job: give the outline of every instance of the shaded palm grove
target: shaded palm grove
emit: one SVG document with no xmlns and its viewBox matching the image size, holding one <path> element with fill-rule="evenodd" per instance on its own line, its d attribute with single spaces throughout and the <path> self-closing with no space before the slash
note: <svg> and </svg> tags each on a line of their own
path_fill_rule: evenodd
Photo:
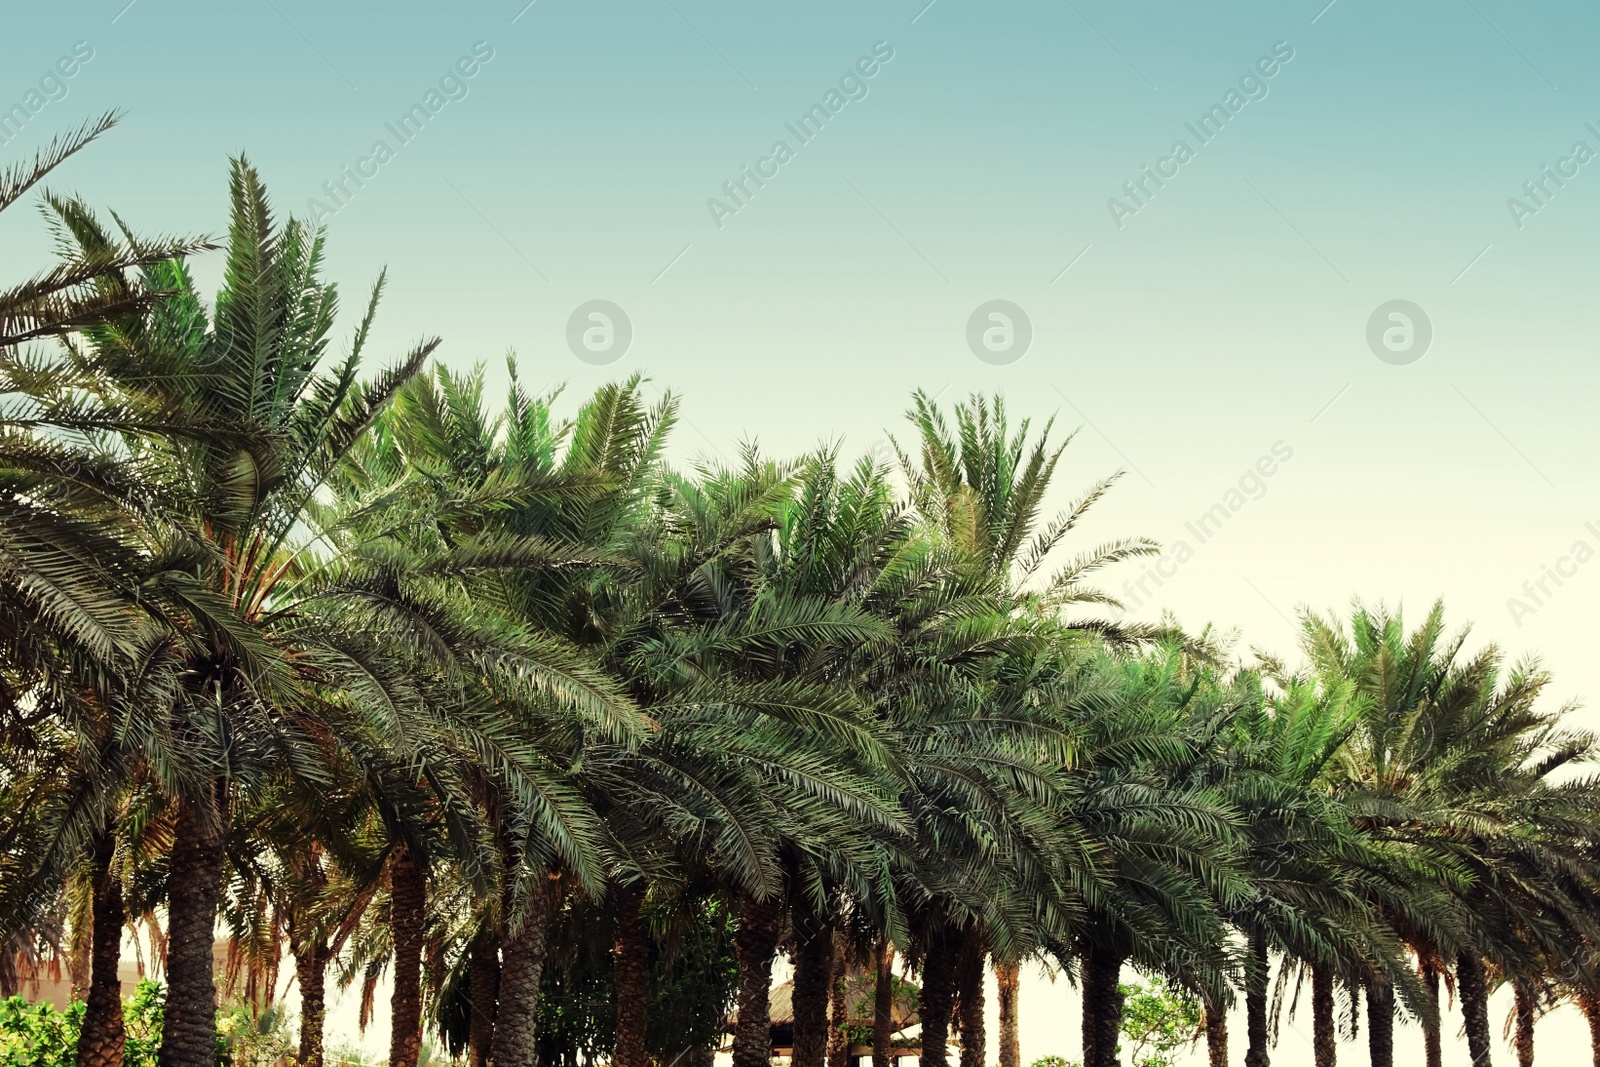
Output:
<svg viewBox="0 0 1600 1067">
<path fill-rule="evenodd" d="M 381 279 L 347 340 L 336 339 L 337 293 L 321 279 L 323 235 L 272 215 L 255 171 L 235 162 L 227 236 L 215 242 L 143 239 L 70 197 L 43 196 L 60 262 L 0 296 L 0 976 L 65 959 L 87 1004 L 78 1062 L 117 1067 L 124 1049 L 116 970 L 128 924 L 163 931 L 166 1001 L 162 1067 L 212 1067 L 219 981 L 234 981 L 258 1002 L 296 978 L 302 1066 L 322 1067 L 326 983 L 391 989 L 391 1063 L 415 1067 L 425 1033 L 479 1064 L 709 1062 L 731 1013 L 734 1067 L 767 1065 L 774 961 L 791 962 L 794 1067 L 844 1062 L 845 975 L 868 975 L 875 1067 L 887 1067 L 897 974 L 919 983 L 923 1065 L 986 1065 L 985 975 L 999 975 L 1002 1067 L 1016 1067 L 1017 968 L 1042 958 L 1076 976 L 1087 1067 L 1115 1065 L 1125 968 L 1160 977 L 1200 1000 L 1213 1065 L 1241 1041 L 1251 1067 L 1268 1064 L 1278 1019 L 1307 993 L 1320 1067 L 1360 1036 L 1373 1065 L 1394 1063 L 1396 1018 L 1415 1021 L 1430 1065 L 1457 1004 L 1475 1064 L 1491 1059 L 1490 993 L 1511 986 L 1518 1059 L 1532 1062 L 1534 1018 L 1567 999 L 1590 1015 L 1600 1065 L 1596 743 L 1545 698 L 1546 674 L 1448 631 L 1439 606 L 1418 622 L 1359 604 L 1347 618 L 1305 613 L 1298 669 L 1261 657 L 1242 664 L 1206 635 L 1124 622 L 1096 572 L 1155 548 L 1139 538 L 1077 548 L 1077 526 L 1114 477 L 1053 516 L 1042 510 L 1065 444 L 982 396 L 945 409 L 917 393 L 891 461 L 848 458 L 830 446 L 793 459 L 744 448 L 736 460 L 678 470 L 663 459 L 678 405 L 632 377 L 574 403 L 511 386 L 488 396 L 482 374 L 433 364 L 428 340 L 372 373 L 363 368 Z M 0 177 L 3 209 L 106 126 L 99 122 Z M 203 298 L 187 264 L 203 252 L 222 258 L 220 290 Z M 213 933 L 231 938 L 231 974 L 214 974 Z M 1229 1034 L 1226 1011 L 1240 1001 L 1247 1032 Z"/>
</svg>

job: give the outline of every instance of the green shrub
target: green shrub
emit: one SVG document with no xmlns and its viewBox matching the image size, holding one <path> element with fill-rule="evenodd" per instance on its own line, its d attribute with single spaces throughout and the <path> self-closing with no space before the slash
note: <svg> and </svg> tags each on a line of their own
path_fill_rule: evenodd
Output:
<svg viewBox="0 0 1600 1067">
<path fill-rule="evenodd" d="M 219 1010 L 217 1020 L 218 1046 L 218 1064 L 233 1067 L 269 1067 L 273 1064 L 290 1058 L 297 1050 L 297 1042 L 289 1024 L 289 1015 L 282 1007 L 276 1005 L 256 1013 L 241 1004 Z"/>
<path fill-rule="evenodd" d="M 72 1067 L 85 1004 L 73 1002 L 64 1013 L 47 1003 L 31 1004 L 18 995 L 0 1002 L 0 1067 Z"/>
<path fill-rule="evenodd" d="M 1119 985 L 1125 998 L 1124 1013 L 1120 1028 L 1122 1035 L 1133 1045 L 1128 1060 L 1135 1067 L 1171 1067 L 1173 1060 L 1171 1054 L 1185 1046 L 1192 1045 L 1200 1035 L 1203 1013 L 1197 999 L 1185 990 L 1168 987 L 1159 977 L 1151 977 L 1148 987 L 1137 983 Z"/>
<path fill-rule="evenodd" d="M 87 1005 L 74 1000 L 63 1012 L 46 1003 L 30 1003 L 18 995 L 0 1002 L 0 1067 L 74 1067 L 77 1045 Z M 282 1012 L 267 1011 L 256 1021 L 243 1008 L 228 1008 L 218 1012 L 217 1064 L 221 1067 L 262 1067 L 273 1062 L 287 1046 Z M 165 986 L 145 978 L 123 1006 L 126 1037 L 124 1067 L 156 1067 L 164 1019 Z"/>
<path fill-rule="evenodd" d="M 133 996 L 126 1001 L 124 1007 L 125 1040 L 124 1067 L 156 1067 L 163 1026 L 166 988 L 162 985 L 149 979 L 142 979 L 137 985 Z"/>
</svg>

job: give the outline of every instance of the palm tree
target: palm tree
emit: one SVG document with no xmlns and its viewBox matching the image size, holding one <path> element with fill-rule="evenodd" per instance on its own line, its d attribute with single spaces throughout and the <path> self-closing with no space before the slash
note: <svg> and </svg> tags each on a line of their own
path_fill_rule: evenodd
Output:
<svg viewBox="0 0 1600 1067">
<path fill-rule="evenodd" d="M 1362 829 L 1373 839 L 1416 850 L 1426 861 L 1455 872 L 1444 854 L 1433 851 L 1435 843 L 1419 833 L 1400 837 L 1385 832 L 1385 824 L 1371 817 L 1378 806 L 1386 816 L 1397 800 L 1416 799 L 1406 795 L 1432 749 L 1431 707 L 1472 699 L 1450 674 L 1460 641 L 1442 649 L 1442 609 L 1438 604 L 1422 628 L 1407 639 L 1398 620 L 1357 607 L 1352 616 L 1353 643 L 1345 638 L 1341 622 L 1303 614 L 1302 648 L 1324 685 L 1352 687 L 1362 709 L 1356 729 L 1342 754 L 1343 772 L 1337 786 Z M 1392 913 L 1384 915 L 1423 959 L 1454 956 L 1452 945 L 1460 942 L 1459 918 L 1448 899 L 1442 903 L 1451 911 L 1417 915 L 1418 923 Z M 1370 1042 L 1377 1063 L 1392 1058 L 1392 1006 L 1383 986 L 1360 974 L 1367 991 Z M 1428 1045 L 1437 1042 L 1437 1024 L 1423 1021 Z"/>
<path fill-rule="evenodd" d="M 1360 825 L 1373 839 L 1398 845 L 1426 858 L 1430 884 L 1448 889 L 1449 911 L 1435 907 L 1384 916 L 1423 959 L 1454 958 L 1473 1062 L 1489 1062 L 1487 963 L 1511 975 L 1526 963 L 1527 951 L 1557 953 L 1589 934 L 1591 920 L 1582 889 L 1594 876 L 1583 843 L 1592 831 L 1596 797 L 1592 777 L 1553 782 L 1552 773 L 1591 756 L 1593 740 L 1560 724 L 1561 711 L 1545 712 L 1533 706 L 1550 679 L 1533 664 L 1518 665 L 1501 681 L 1500 653 L 1492 647 L 1464 662 L 1458 660 L 1466 635 L 1445 639 L 1442 605 L 1436 603 L 1421 626 L 1407 635 L 1401 616 L 1356 605 L 1347 638 L 1339 621 L 1306 615 L 1304 646 L 1319 676 L 1350 683 L 1364 703 L 1359 728 L 1346 748 L 1342 793 Z M 1384 1016 L 1390 1009 L 1371 982 L 1368 1005 Z M 1379 1031 L 1378 1061 L 1393 1059 Z M 1429 1031 L 1430 1057 L 1437 1042 L 1436 1025 Z"/>
<path fill-rule="evenodd" d="M 995 960 L 995 969 L 997 992 L 998 1020 L 999 1067 L 1021 1067 L 1019 1034 L 1018 1029 L 1018 990 L 1020 982 L 1020 963 L 1016 961 Z"/>
<path fill-rule="evenodd" d="M 120 875 L 115 866 L 116 840 L 110 830 L 101 830 L 93 844 L 91 936 L 93 940 L 91 982 L 84 1016 L 96 1015 L 97 1025 L 80 1028 L 77 1063 L 81 1067 L 120 1067 L 125 1039 L 123 1026 L 120 982 L 114 982 L 120 961 L 121 944 L 126 916 Z"/>
<path fill-rule="evenodd" d="M 343 499 L 323 520 L 340 546 L 341 567 L 330 570 L 330 587 L 361 596 L 384 630 L 403 637 L 407 654 L 469 666 L 485 689 L 453 683 L 438 699 L 467 729 L 466 790 L 488 825 L 494 848 L 495 885 L 480 907 L 486 920 L 472 933 L 480 965 L 501 956 L 474 999 L 478 1054 L 520 1063 L 535 1053 L 537 1003 L 555 876 L 567 876 L 585 891 L 600 892 L 607 835 L 586 783 L 570 769 L 631 750 L 647 723 L 617 680 L 584 647 L 608 621 L 601 591 L 626 578 L 627 560 L 618 554 L 619 524 L 635 512 L 640 479 L 649 476 L 656 445 L 628 446 L 623 410 L 637 399 L 636 386 L 605 389 L 581 409 L 571 431 L 552 424 L 549 402 L 522 394 L 513 369 L 510 404 L 496 416 L 484 409 L 482 371 L 460 376 L 444 369 L 412 381 L 377 423 L 337 485 Z"/>
<path fill-rule="evenodd" d="M 146 289 L 169 294 L 145 313 L 132 311 L 83 330 L 84 342 L 24 382 L 31 409 L 11 425 L 60 440 L 62 456 L 101 474 L 81 490 L 137 521 L 138 550 L 148 562 L 142 580 L 180 673 L 140 724 L 146 732 L 130 739 L 176 805 L 172 867 L 188 875 L 168 884 L 168 1011 L 161 1054 L 162 1067 L 199 1067 L 213 1056 L 214 981 L 210 946 L 223 874 L 223 842 L 234 801 L 274 765 L 317 779 L 325 736 L 314 691 L 328 678 L 358 673 L 282 595 L 299 561 L 292 548 L 314 498 L 370 421 L 434 347 L 419 345 L 397 368 L 364 385 L 356 377 L 374 309 L 370 306 L 346 358 L 329 370 L 319 370 L 337 305 L 335 290 L 319 281 L 323 240 L 298 223 L 275 225 L 256 173 L 241 159 L 232 172 L 232 220 L 222 288 L 208 317 L 181 258 L 145 265 L 139 282 L 109 272 L 96 283 L 114 304 Z M 69 200 L 51 204 L 84 260 L 101 261 L 119 247 L 86 208 Z"/>
<path fill-rule="evenodd" d="M 82 454 L 33 432 L 40 409 L 33 391 L 53 388 L 49 364 L 27 350 L 31 341 L 60 338 L 115 318 L 146 311 L 160 294 L 155 288 L 120 282 L 123 273 L 211 247 L 204 241 L 150 241 L 125 234 L 123 240 L 66 253 L 57 266 L 0 292 L 0 716 L 7 733 L 28 732 L 52 721 L 75 723 L 81 743 L 66 754 L 75 770 L 47 794 L 57 803 L 18 812 L 39 836 L 28 854 L 31 868 L 10 878 L 0 912 L 7 935 L 32 923 L 68 871 L 88 860 L 93 934 L 88 1010 L 81 1030 L 80 1059 L 86 1062 L 120 1063 L 122 1020 L 116 973 L 120 951 L 123 903 L 114 867 L 115 833 L 109 822 L 130 768 L 111 728 L 119 685 L 136 690 L 142 654 L 149 652 L 148 628 L 141 627 L 135 591 L 141 563 L 130 546 L 125 514 L 96 500 L 95 483 L 107 473 L 105 464 L 82 464 Z M 52 141 L 29 162 L 0 170 L 0 212 L 9 207 L 117 122 L 110 113 Z M 70 202 L 47 196 L 46 203 L 64 225 L 75 210 Z"/>
<path fill-rule="evenodd" d="M 1050 521 L 1040 523 L 1043 502 L 1070 437 L 1058 445 L 1050 442 L 1051 422 L 1030 440 L 1030 422 L 1024 419 L 1013 431 L 1002 399 L 976 396 L 954 407 L 955 430 L 931 398 L 919 391 L 907 416 L 917 431 L 916 456 L 895 444 L 902 472 L 910 486 L 911 502 L 936 549 L 952 554 L 964 578 L 945 584 L 956 595 L 938 621 L 955 621 L 973 637 L 972 649 L 946 651 L 943 662 L 967 660 L 1013 618 L 1057 617 L 1081 605 L 1119 606 L 1113 598 L 1087 584 L 1087 579 L 1101 567 L 1156 550 L 1152 542 L 1136 538 L 1105 543 L 1065 563 L 1037 588 L 1031 585 L 1059 546 L 1121 474 L 1103 479 Z M 937 714 L 936 708 L 973 695 L 969 687 L 926 686 L 911 699 L 897 699 L 901 730 L 915 738 L 925 726 L 916 720 Z M 1155 636 L 1156 629 L 1104 619 L 1072 619 L 1065 626 L 1121 645 Z M 935 975 L 933 1004 L 941 1004 L 945 953 L 955 951 L 948 934 L 932 930 L 929 943 Z M 991 944 L 967 954 L 967 985 L 977 989 L 970 972 L 990 949 L 1001 949 L 1001 958 L 1016 958 L 1006 946 Z M 1059 766 L 1067 761 L 1059 732 L 1038 753 Z M 949 833 L 931 825 L 922 830 L 940 842 L 940 851 L 959 851 Z M 939 1063 L 938 1036 L 946 1022 L 938 1017 L 931 1019 L 935 1039 L 931 1062 Z M 926 811 L 939 811 L 949 803 L 936 791 L 928 795 Z M 1002 1016 L 1015 1020 L 1015 1001 L 1001 1001 Z M 988 637 L 971 620 L 988 615 Z M 940 658 L 923 659 L 941 677 Z M 1002 996 L 1014 995 L 1014 983 L 1001 983 Z M 924 1012 L 924 1034 L 931 1022 Z M 1038 721 L 1023 732 L 1038 730 Z"/>
<path fill-rule="evenodd" d="M 1224 916 L 1236 913 L 1250 895 L 1240 867 L 1240 816 L 1221 791 L 1196 772 L 1204 757 L 1206 735 L 1193 727 L 1237 697 L 1213 672 L 1172 644 L 1140 657 L 1120 656 L 1104 666 L 1117 677 L 1114 696 L 1082 720 L 1082 773 L 1065 812 L 1083 859 L 1069 886 L 1088 912 L 1070 949 L 1080 962 L 1084 1002 L 1084 1067 L 1113 1067 L 1123 1003 L 1117 980 L 1126 961 L 1208 992 L 1222 989 L 1231 966 L 1225 947 Z"/>
<path fill-rule="evenodd" d="M 1487 991 L 1478 987 L 1493 969 L 1512 985 L 1515 996 L 1515 1043 L 1520 1063 L 1532 1062 L 1534 1017 L 1552 962 L 1568 959 L 1572 945 L 1586 943 L 1596 935 L 1593 895 L 1597 872 L 1586 856 L 1600 791 L 1592 774 L 1573 779 L 1561 772 L 1595 759 L 1594 737 L 1561 725 L 1561 714 L 1533 707 L 1550 678 L 1531 661 L 1514 667 L 1499 683 L 1493 674 L 1484 679 L 1484 697 L 1476 711 L 1470 750 L 1451 745 L 1457 766 L 1447 776 L 1458 805 L 1475 815 L 1471 827 L 1457 826 L 1457 840 L 1473 878 L 1465 895 L 1466 908 L 1482 922 L 1486 936 L 1457 957 L 1464 1011 L 1472 999 L 1468 1039 L 1480 1061 L 1488 1060 Z"/>
<path fill-rule="evenodd" d="M 795 491 L 787 472 L 752 455 L 739 470 L 703 470 L 697 483 L 672 478 L 670 522 L 699 541 L 722 546 L 712 555 L 696 547 L 687 554 L 702 560 L 674 593 L 632 655 L 634 675 L 651 696 L 641 701 L 662 723 L 661 740 L 689 758 L 732 762 L 753 813 L 739 832 L 762 827 L 770 849 L 730 887 L 740 895 L 741 926 L 735 942 L 741 965 L 735 1062 L 764 1064 L 770 1053 L 767 1002 L 771 966 L 790 906 L 821 910 L 828 899 L 827 885 L 846 885 L 867 897 L 873 873 L 885 870 L 885 838 L 902 824 L 886 769 L 893 766 L 883 725 L 871 716 L 861 693 L 840 670 L 852 650 L 878 647 L 887 639 L 887 627 L 853 602 L 855 585 L 839 586 L 824 562 L 794 549 L 827 531 L 807 523 L 805 489 L 788 513 Z"/>
<path fill-rule="evenodd" d="M 795 646 L 789 670 L 856 693 L 865 711 L 874 697 L 870 670 L 887 643 L 899 603 L 884 596 L 884 572 L 905 554 L 913 532 L 902 511 L 894 506 L 885 468 L 867 461 L 841 473 L 836 450 L 826 449 L 810 456 L 802 464 L 794 497 L 779 510 L 776 527 L 758 557 L 763 593 L 793 605 L 811 605 L 822 628 L 806 646 Z M 795 972 L 793 992 L 795 1067 L 821 1067 L 832 1048 L 837 1056 L 841 1030 L 828 1022 L 830 1003 L 842 987 L 844 958 L 850 927 L 890 891 L 885 876 L 844 877 L 813 859 L 804 863 L 822 883 L 820 890 L 805 884 L 799 864 L 790 880 L 790 907 Z M 897 763 L 900 755 L 885 751 L 888 760 Z"/>
<path fill-rule="evenodd" d="M 1217 724 L 1215 757 L 1208 770 L 1245 820 L 1245 870 L 1254 890 L 1231 920 L 1248 934 L 1253 956 L 1245 971 L 1251 1064 L 1268 1063 L 1268 950 L 1282 951 L 1284 968 L 1296 961 L 1311 972 L 1316 1056 L 1321 1067 L 1333 1056 L 1332 980 L 1338 972 L 1377 973 L 1422 1018 L 1434 1009 L 1412 971 L 1406 946 L 1379 915 L 1404 913 L 1421 892 L 1414 879 L 1394 880 L 1387 856 L 1363 836 L 1332 787 L 1344 745 L 1356 728 L 1359 711 L 1350 683 L 1324 688 L 1307 679 L 1284 675 L 1280 666 L 1269 663 L 1280 688 L 1267 700 L 1258 695 L 1235 703 Z"/>
</svg>

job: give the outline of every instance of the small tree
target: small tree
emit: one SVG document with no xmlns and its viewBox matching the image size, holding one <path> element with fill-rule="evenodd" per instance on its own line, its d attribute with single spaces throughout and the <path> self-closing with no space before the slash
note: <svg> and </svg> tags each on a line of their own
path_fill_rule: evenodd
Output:
<svg viewBox="0 0 1600 1067">
<path fill-rule="evenodd" d="M 1201 1031 L 1202 1010 L 1197 999 L 1182 989 L 1168 989 L 1160 978 L 1152 978 L 1148 986 L 1124 983 L 1120 988 L 1125 1000 L 1124 1012 L 1120 1028 L 1122 1036 L 1131 1044 L 1129 1059 L 1132 1067 L 1172 1067 L 1174 1060 L 1169 1055 L 1175 1050 L 1194 1043 Z"/>
</svg>

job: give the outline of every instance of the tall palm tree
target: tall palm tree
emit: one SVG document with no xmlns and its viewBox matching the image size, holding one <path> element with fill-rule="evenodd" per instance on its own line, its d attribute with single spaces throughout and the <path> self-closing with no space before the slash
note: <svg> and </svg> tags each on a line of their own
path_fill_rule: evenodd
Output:
<svg viewBox="0 0 1600 1067">
<path fill-rule="evenodd" d="M 606 621 L 594 593 L 625 577 L 628 561 L 618 553 L 616 525 L 633 513 L 633 501 L 654 457 L 654 444 L 629 459 L 621 411 L 636 398 L 636 388 L 607 388 L 581 408 L 571 432 L 552 423 L 548 401 L 523 395 L 512 370 L 511 403 L 498 415 L 485 409 L 481 371 L 457 375 L 443 369 L 410 382 L 361 445 L 337 485 L 342 500 L 322 520 L 342 552 L 326 581 L 344 596 L 359 595 L 385 630 L 406 636 L 408 655 L 471 666 L 481 684 L 439 693 L 437 704 L 466 729 L 465 787 L 494 841 L 494 882 L 480 904 L 487 923 L 473 933 L 480 965 L 500 956 L 474 1004 L 480 1054 L 517 1063 L 534 1055 L 537 1007 L 554 876 L 564 875 L 589 892 L 600 892 L 609 837 L 577 766 L 631 749 L 648 724 L 623 688 L 583 646 Z"/>
<path fill-rule="evenodd" d="M 956 619 L 975 610 L 990 617 L 989 627 L 1017 618 L 1066 618 L 1065 626 L 1121 645 L 1155 636 L 1157 628 L 1064 614 L 1086 605 L 1119 607 L 1114 598 L 1087 584 L 1095 570 L 1157 549 L 1151 541 L 1135 537 L 1099 545 L 1042 577 L 1052 555 L 1121 474 L 1102 479 L 1063 511 L 1042 522 L 1044 502 L 1070 437 L 1058 444 L 1050 442 L 1051 422 L 1033 437 L 1028 419 L 1012 428 L 1002 399 L 974 396 L 954 407 L 954 428 L 933 400 L 919 390 L 907 415 L 917 434 L 915 453 L 895 445 L 917 516 L 938 549 L 956 556 L 966 577 L 948 585 L 961 591 L 945 618 Z M 896 703 L 907 736 L 922 733 L 916 717 L 932 715 L 939 704 L 959 703 L 964 689 L 932 686 Z M 938 933 L 929 940 L 936 975 L 941 975 L 948 937 Z M 1059 765 L 1066 762 L 1058 740 L 1041 752 Z M 926 830 L 944 849 L 953 848 L 948 837 L 930 825 Z M 985 952 L 1001 947 L 1001 959 L 1014 955 L 1002 946 L 990 945 L 971 958 L 981 967 Z M 1001 1003 L 1001 1014 L 1015 1020 L 1016 1006 L 1014 1001 Z M 928 811 L 941 810 L 938 793 L 929 797 Z M 1002 996 L 1014 996 L 1014 984 L 1002 983 Z M 959 624 L 977 638 L 979 629 L 966 621 Z M 941 1018 L 932 1019 L 935 1036 L 945 1024 Z"/>
<path fill-rule="evenodd" d="M 30 409 L 12 425 L 55 443 L 60 457 L 98 475 L 79 489 L 137 520 L 138 551 L 146 562 L 141 584 L 166 633 L 159 649 L 178 666 L 162 700 L 145 709 L 126 745 L 138 750 L 176 806 L 172 866 L 188 876 L 170 881 L 168 896 L 168 999 L 161 1058 L 164 1067 L 199 1067 L 213 1056 L 215 997 L 211 945 L 224 864 L 223 841 L 234 800 L 275 766 L 317 779 L 326 735 L 313 691 L 327 678 L 358 673 L 335 655 L 316 627 L 281 598 L 298 562 L 294 549 L 313 499 L 373 417 L 432 351 L 431 341 L 412 351 L 397 368 L 366 384 L 356 378 L 373 311 L 370 305 L 346 359 L 320 370 L 337 305 L 335 290 L 319 280 L 323 240 L 298 223 L 275 224 L 256 173 L 240 159 L 232 172 L 232 221 L 221 292 L 208 316 L 181 258 L 145 265 L 137 281 L 112 271 L 94 283 L 113 304 L 146 289 L 169 294 L 152 306 L 83 329 L 83 343 L 38 366 L 24 384 Z M 81 203 L 52 200 L 52 208 L 85 261 L 112 256 L 118 244 Z"/>
<path fill-rule="evenodd" d="M 1588 934 L 1592 919 L 1582 900 L 1593 874 L 1583 843 L 1593 827 L 1595 783 L 1589 775 L 1557 783 L 1550 776 L 1577 761 L 1592 759 L 1593 739 L 1560 724 L 1561 714 L 1534 707 L 1549 678 L 1532 664 L 1519 665 L 1501 680 L 1500 653 L 1492 647 L 1465 661 L 1459 658 L 1466 634 L 1446 638 L 1442 605 L 1436 603 L 1421 626 L 1407 634 L 1400 614 L 1355 606 L 1347 635 L 1339 620 L 1305 616 L 1303 645 L 1319 676 L 1352 684 L 1364 703 L 1359 728 L 1345 749 L 1342 791 L 1359 824 L 1371 837 L 1406 848 L 1428 859 L 1431 886 L 1447 888 L 1450 907 L 1384 915 L 1422 959 L 1454 959 L 1473 1062 L 1489 1062 L 1487 965 L 1515 974 L 1526 950 L 1558 952 Z M 1369 1010 L 1386 1017 L 1392 1010 L 1378 982 L 1368 982 Z M 1382 1026 L 1373 1052 L 1381 1064 L 1393 1059 Z M 1436 1023 L 1428 1032 L 1430 1057 L 1437 1042 Z"/>
<path fill-rule="evenodd" d="M 1083 859 L 1069 886 L 1088 912 L 1069 950 L 1078 960 L 1084 988 L 1084 1067 L 1113 1067 L 1123 1003 L 1118 983 L 1122 965 L 1128 961 L 1209 993 L 1223 989 L 1231 966 L 1223 921 L 1239 910 L 1251 894 L 1241 868 L 1241 816 L 1222 791 L 1197 772 L 1205 757 L 1205 732 L 1193 728 L 1212 716 L 1214 708 L 1238 699 L 1229 686 L 1178 646 L 1168 645 L 1141 657 L 1119 656 L 1104 667 L 1116 673 L 1115 695 L 1083 720 L 1082 772 L 1065 811 Z"/>
<path fill-rule="evenodd" d="M 662 723 L 661 740 L 692 759 L 718 758 L 745 782 L 740 791 L 754 807 L 741 833 L 760 826 L 770 843 L 758 866 L 743 872 L 731 886 L 740 896 L 741 925 L 736 941 L 741 967 L 735 1062 L 764 1064 L 770 1053 L 767 1002 L 771 966 L 792 902 L 817 911 L 827 906 L 829 884 L 854 886 L 860 894 L 885 867 L 886 840 L 903 824 L 886 770 L 892 766 L 885 726 L 871 715 L 863 696 L 838 669 L 851 650 L 882 646 L 888 627 L 853 602 L 854 586 L 827 588 L 836 578 L 813 557 L 789 551 L 823 529 L 805 526 L 805 493 L 785 519 L 795 488 L 786 470 L 750 455 L 738 470 L 703 469 L 697 481 L 671 478 L 669 523 L 716 551 L 688 550 L 699 562 L 634 643 L 631 672 L 648 698 L 642 701 Z"/>
<path fill-rule="evenodd" d="M 1216 723 L 1214 756 L 1205 767 L 1245 820 L 1245 871 L 1253 891 L 1229 919 L 1246 934 L 1253 953 L 1244 970 L 1250 1064 L 1268 1063 L 1268 954 L 1281 951 L 1285 968 L 1297 961 L 1312 974 L 1315 1054 L 1322 1067 L 1333 1055 L 1331 978 L 1353 966 L 1379 975 L 1422 1018 L 1434 1009 L 1412 971 L 1406 945 L 1379 916 L 1404 912 L 1419 893 L 1415 878 L 1396 881 L 1388 869 L 1390 858 L 1364 838 L 1331 784 L 1343 747 L 1356 728 L 1359 710 L 1349 683 L 1324 689 L 1307 679 L 1286 676 L 1275 666 L 1280 688 L 1266 700 L 1249 685 L 1250 698 L 1235 702 Z"/>
<path fill-rule="evenodd" d="M 8 935 L 32 923 L 67 873 L 88 858 L 94 926 L 89 1009 L 82 1028 L 81 1058 L 101 1062 L 121 1061 L 121 1007 L 116 995 L 122 920 L 121 887 L 112 867 L 117 845 L 110 821 L 129 769 L 112 728 L 117 694 L 138 688 L 141 659 L 150 649 L 148 627 L 142 627 L 136 591 L 141 562 L 132 548 L 125 514 L 97 499 L 94 484 L 107 473 L 105 465 L 83 465 L 82 454 L 34 432 L 40 409 L 33 392 L 52 378 L 48 359 L 30 351 L 31 342 L 61 338 L 106 321 L 146 311 L 161 294 L 155 287 L 120 283 L 124 273 L 212 247 L 205 241 L 148 240 L 128 234 L 93 249 L 79 249 L 60 231 L 63 255 L 56 266 L 0 291 L 0 721 L 14 742 L 52 721 L 75 724 L 80 741 L 66 754 L 75 770 L 46 794 L 58 802 L 17 812 L 39 837 L 28 854 L 29 870 L 11 872 L 0 908 L 0 927 Z M 51 141 L 33 160 L 0 170 L 0 212 L 13 205 L 69 159 L 116 124 L 109 113 Z M 47 196 L 45 204 L 61 217 L 64 200 Z"/>
</svg>

